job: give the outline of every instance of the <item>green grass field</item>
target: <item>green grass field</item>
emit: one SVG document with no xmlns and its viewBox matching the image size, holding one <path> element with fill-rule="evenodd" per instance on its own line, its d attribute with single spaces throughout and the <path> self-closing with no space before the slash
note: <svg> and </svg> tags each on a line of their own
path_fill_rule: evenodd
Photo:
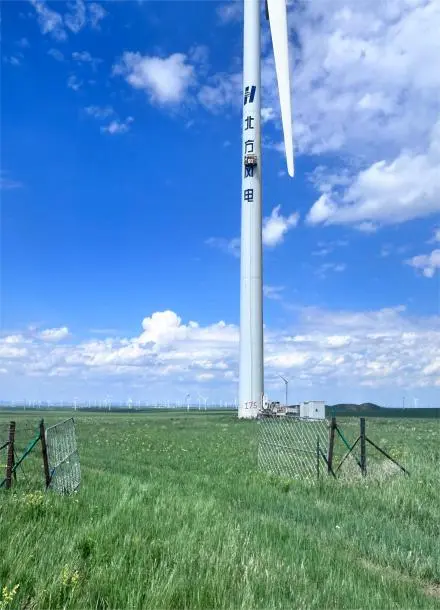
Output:
<svg viewBox="0 0 440 610">
<path fill-rule="evenodd" d="M 11 493 L 0 489 L 0 586 L 0 608 L 154 609 L 195 608 L 199 609 L 230 608 L 337 609 L 440 608 L 440 432 L 438 420 L 368 420 L 367 434 L 398 458 L 411 472 L 410 478 L 385 468 L 382 476 L 346 476 L 337 481 L 325 478 L 318 484 L 290 481 L 257 472 L 258 423 L 237 421 L 232 413 L 159 413 L 128 414 L 75 413 L 82 471 L 81 492 L 71 497 L 60 497 L 51 492 L 41 494 L 43 479 L 39 450 L 27 460 Z M 15 413 L 20 447 L 33 437 L 30 428 L 38 423 L 38 413 Z M 348 439 L 354 441 L 358 431 L 358 420 L 345 418 L 339 423 Z M 4 438 L 11 413 L 0 413 L 0 446 Z M 66 413 L 43 413 L 48 424 L 65 419 Z M 3 473 L 4 451 L 0 456 Z"/>
</svg>

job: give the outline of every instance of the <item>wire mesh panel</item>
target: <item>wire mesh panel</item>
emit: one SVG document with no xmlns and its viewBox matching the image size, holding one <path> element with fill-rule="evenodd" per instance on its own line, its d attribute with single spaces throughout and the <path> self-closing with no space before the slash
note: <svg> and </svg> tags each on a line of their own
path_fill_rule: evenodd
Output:
<svg viewBox="0 0 440 610">
<path fill-rule="evenodd" d="M 80 484 L 81 477 L 79 456 L 77 447 L 74 420 L 75 419 L 71 418 L 67 420 L 46 429 L 46 440 L 49 468 L 51 479 L 50 488 L 59 493 L 66 494 L 70 494 L 77 490 Z"/>
<path fill-rule="evenodd" d="M 324 473 L 325 463 L 322 457 L 328 455 L 329 425 L 326 419 L 303 419 L 296 417 L 278 417 L 263 417 L 259 419 L 259 433 L 258 456 L 259 469 L 275 475 L 306 480 L 316 479 L 320 472 Z"/>
</svg>

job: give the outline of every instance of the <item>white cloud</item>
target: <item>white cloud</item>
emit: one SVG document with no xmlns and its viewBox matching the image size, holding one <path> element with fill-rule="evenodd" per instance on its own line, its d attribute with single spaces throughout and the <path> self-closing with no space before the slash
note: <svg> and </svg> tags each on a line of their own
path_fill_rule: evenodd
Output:
<svg viewBox="0 0 440 610">
<path fill-rule="evenodd" d="M 94 29 L 99 29 L 100 22 L 108 13 L 100 4 L 93 2 L 89 2 L 85 3 L 84 0 L 77 0 L 74 2 L 66 2 L 67 11 L 64 16 L 60 13 L 49 8 L 44 0 L 29 0 L 36 11 L 40 28 L 42 34 L 48 34 L 58 41 L 65 41 L 68 37 L 67 31 L 76 34 L 80 33 L 85 27 L 89 26 Z"/>
<path fill-rule="evenodd" d="M 390 154 L 395 156 L 401 148 L 412 142 L 417 146 L 423 142 L 438 114 L 437 92 L 440 85 L 440 75 L 428 69 L 439 50 L 438 33 L 440 22 L 440 6 L 436 0 L 396 0 L 392 2 L 374 3 L 366 1 L 336 0 L 330 4 L 324 0 L 305 4 L 300 27 L 295 10 L 289 14 L 290 27 L 297 30 L 301 47 L 296 52 L 294 99 L 297 124 L 296 134 L 300 149 L 315 152 L 349 149 L 356 154 L 360 147 L 364 153 L 389 149 Z M 417 114 L 419 118 L 416 122 L 412 119 Z"/>
<path fill-rule="evenodd" d="M 75 91 L 78 91 L 81 87 L 83 83 L 76 75 L 70 75 L 68 79 L 67 84 L 68 88 L 70 88 Z"/>
<path fill-rule="evenodd" d="M 276 206 L 272 211 L 271 215 L 263 220 L 262 237 L 264 246 L 273 247 L 282 243 L 287 232 L 298 224 L 299 218 L 299 213 L 294 213 L 287 217 L 282 216 L 280 213 L 280 206 Z"/>
<path fill-rule="evenodd" d="M 240 20 L 241 20 L 243 13 L 243 5 L 241 1 L 236 0 L 232 0 L 228 2 L 220 5 L 217 9 L 217 14 L 219 18 L 219 22 L 222 24 L 226 24 Z"/>
<path fill-rule="evenodd" d="M 319 250 L 313 251 L 312 250 L 312 255 L 315 256 L 326 256 L 332 252 L 333 251 L 332 248 L 320 248 Z"/>
<path fill-rule="evenodd" d="M 208 62 L 209 56 L 209 48 L 204 45 L 193 45 L 188 52 L 188 60 L 198 66 L 198 70 L 202 72 L 206 71 L 209 66 Z"/>
<path fill-rule="evenodd" d="M 351 344 L 351 340 L 350 336 L 337 335 L 334 335 L 327 337 L 327 343 L 328 347 L 339 348 L 345 347 Z"/>
<path fill-rule="evenodd" d="M 324 257 L 331 253 L 337 248 L 344 247 L 348 246 L 349 242 L 343 239 L 328 241 L 319 241 L 317 244 L 318 249 L 312 252 L 312 256 L 320 256 Z"/>
<path fill-rule="evenodd" d="M 156 312 L 150 317 L 145 318 L 142 322 L 143 332 L 139 338 L 139 343 L 143 344 L 150 343 L 160 345 L 166 345 L 180 339 L 185 339 L 188 333 L 190 328 L 181 324 L 182 320 L 175 312 L 168 310 L 161 312 Z"/>
<path fill-rule="evenodd" d="M 100 23 L 108 14 L 104 7 L 98 3 L 92 2 L 87 5 L 89 12 L 89 18 L 91 27 L 95 29 L 100 29 Z"/>
<path fill-rule="evenodd" d="M 70 333 L 67 327 L 56 328 L 46 329 L 40 332 L 38 336 L 41 340 L 51 342 L 57 342 L 69 337 Z"/>
<path fill-rule="evenodd" d="M 261 108 L 261 118 L 263 123 L 265 123 L 274 120 L 277 116 L 273 108 L 271 107 Z"/>
<path fill-rule="evenodd" d="M 206 108 L 212 112 L 223 112 L 225 106 L 232 106 L 237 109 L 241 109 L 242 93 L 242 82 L 243 80 L 242 73 L 235 73 L 231 74 L 225 73 L 219 73 L 212 76 L 208 79 L 208 84 L 202 86 L 199 91 L 197 96 L 200 103 Z"/>
<path fill-rule="evenodd" d="M 107 133 L 111 135 L 123 134 L 128 132 L 130 130 L 131 124 L 134 120 L 130 115 L 125 121 L 113 120 L 110 124 L 106 126 L 100 127 L 101 133 Z"/>
<path fill-rule="evenodd" d="M 282 294 L 284 290 L 284 286 L 279 286 L 263 285 L 263 293 L 266 298 L 273 300 L 277 300 L 279 301 L 283 299 L 283 295 Z"/>
<path fill-rule="evenodd" d="M 325 263 L 319 266 L 317 270 L 316 269 L 316 274 L 322 278 L 327 277 L 328 272 L 340 273 L 346 270 L 346 264 L 342 263 L 336 263 L 330 262 L 332 263 Z"/>
<path fill-rule="evenodd" d="M 57 61 L 61 62 L 64 61 L 64 56 L 62 52 L 57 49 L 52 48 L 50 49 L 49 49 L 47 53 Z"/>
<path fill-rule="evenodd" d="M 133 88 L 144 90 L 152 102 L 159 104 L 178 104 L 184 100 L 190 87 L 195 83 L 194 67 L 187 63 L 187 55 L 180 53 L 175 53 L 166 58 L 143 56 L 139 53 L 125 52 L 119 63 L 114 66 L 112 73 L 122 75 Z"/>
<path fill-rule="evenodd" d="M 21 61 L 24 55 L 20 54 L 18 55 L 4 56 L 3 59 L 4 63 L 8 63 L 13 66 L 17 67 L 21 65 Z"/>
<path fill-rule="evenodd" d="M 369 234 L 375 233 L 377 231 L 378 227 L 377 225 L 373 223 L 368 221 L 364 221 L 357 225 L 355 225 L 355 228 L 364 233 Z"/>
<path fill-rule="evenodd" d="M 440 162 L 440 120 L 432 129 L 429 149 L 423 154 L 414 154 L 410 152 L 402 152 L 394 161 L 388 162 L 384 160 L 375 163 L 355 176 L 350 186 L 343 191 L 324 192 L 311 208 L 306 220 L 311 224 L 359 224 L 357 228 L 377 226 L 379 224 L 399 223 L 419 217 L 423 217 L 440 211 L 440 176 L 438 170 Z"/>
<path fill-rule="evenodd" d="M 4 344 L 0 343 L 0 359 L 5 360 L 9 360 L 20 359 L 25 358 L 28 354 L 26 348 L 22 348 L 6 344 L 7 342 L 2 343 Z"/>
<path fill-rule="evenodd" d="M 97 67 L 103 60 L 102 59 L 93 57 L 88 51 L 83 51 L 81 52 L 72 52 L 72 58 L 78 63 L 89 63 L 94 71 Z"/>
<path fill-rule="evenodd" d="M 6 344 L 21 344 L 29 341 L 21 334 L 18 334 L 14 335 L 9 335 L 4 338 L 3 341 Z"/>
<path fill-rule="evenodd" d="M 440 109 L 438 94 L 440 86 L 440 72 L 430 69 L 439 55 L 440 5 L 437 0 L 397 0 L 382 3 L 348 0 L 315 0 L 302 5 L 300 21 L 296 7 L 289 11 L 290 39 L 300 41 L 292 50 L 294 132 L 295 146 L 299 153 L 341 155 L 340 163 L 349 168 L 337 176 L 334 169 L 326 171 L 318 186 L 322 195 L 311 209 L 308 218 L 310 224 L 348 224 L 365 231 L 375 230 L 384 225 L 403 222 L 437 213 L 440 209 L 440 178 L 437 170 L 440 160 L 440 142 L 438 120 Z M 216 74 L 199 92 L 199 101 L 211 110 L 219 111 L 230 105 L 240 112 L 241 74 Z M 279 104 L 272 50 L 262 62 L 262 86 L 266 107 L 262 118 L 279 119 Z M 280 143 L 271 146 L 282 153 L 285 147 Z M 232 5 L 220 9 L 227 17 Z M 280 128 L 280 120 L 275 120 L 275 127 Z"/>
<path fill-rule="evenodd" d="M 223 238 L 216 238 L 212 237 L 207 239 L 205 243 L 210 246 L 218 249 L 225 253 L 229 254 L 237 258 L 241 257 L 240 256 L 240 238 L 227 239 Z"/>
<path fill-rule="evenodd" d="M 114 114 L 114 109 L 108 105 L 103 107 L 92 105 L 91 106 L 85 107 L 84 110 L 88 115 L 93 117 L 97 119 L 104 119 Z"/>
<path fill-rule="evenodd" d="M 42 34 L 50 34 L 55 40 L 62 41 L 67 40 L 67 35 L 64 29 L 64 24 L 62 15 L 48 8 L 44 1 L 36 0 L 29 0 L 35 9 L 38 17 L 38 21 Z"/>
<path fill-rule="evenodd" d="M 76 0 L 76 3 L 71 2 L 67 4 L 70 11 L 64 15 L 64 20 L 65 24 L 72 32 L 76 34 L 80 32 L 85 26 L 87 22 L 86 13 L 86 8 L 85 4 L 83 0 Z"/>
<path fill-rule="evenodd" d="M 437 269 L 440 269 L 440 249 L 434 249 L 430 254 L 422 255 L 418 255 L 413 257 L 405 262 L 409 265 L 417 269 L 420 269 L 425 277 L 429 278 L 433 278 Z"/>
<path fill-rule="evenodd" d="M 264 246 L 272 248 L 282 243 L 288 231 L 297 226 L 299 219 L 299 213 L 294 213 L 284 218 L 280 213 L 281 206 L 276 206 L 272 211 L 271 215 L 263 219 L 262 234 L 262 241 Z M 206 245 L 218 249 L 227 254 L 232 255 L 238 259 L 240 256 L 240 238 L 235 238 L 231 239 L 211 237 L 205 241 Z"/>
<path fill-rule="evenodd" d="M 204 326 L 192 321 L 185 323 L 173 310 L 154 312 L 144 319 L 140 333 L 135 337 L 96 339 L 69 344 L 56 343 L 68 336 L 68 328 L 51 329 L 38 333 L 24 333 L 0 337 L 0 367 L 8 370 L 6 379 L 20 379 L 14 391 L 18 398 L 23 396 L 23 384 L 36 377 L 34 388 L 40 387 L 42 378 L 48 383 L 62 377 L 64 387 L 67 382 L 77 391 L 86 382 L 87 392 L 99 385 L 106 392 L 117 383 L 128 389 L 137 383 L 171 399 L 177 397 L 177 387 L 183 386 L 190 392 L 196 391 L 199 383 L 207 384 L 210 390 L 235 394 L 238 365 L 239 328 L 223 321 Z M 265 328 L 265 361 L 267 378 L 281 371 L 288 376 L 295 376 L 295 389 L 306 391 L 311 386 L 328 397 L 339 387 L 339 394 L 352 401 L 351 393 L 365 386 L 364 399 L 371 398 L 373 392 L 385 389 L 401 398 L 401 390 L 435 388 L 440 382 L 440 320 L 439 316 L 416 318 L 407 315 L 404 308 L 400 306 L 376 311 L 332 311 L 316 308 L 298 309 L 294 325 L 284 326 L 282 330 Z"/>
</svg>

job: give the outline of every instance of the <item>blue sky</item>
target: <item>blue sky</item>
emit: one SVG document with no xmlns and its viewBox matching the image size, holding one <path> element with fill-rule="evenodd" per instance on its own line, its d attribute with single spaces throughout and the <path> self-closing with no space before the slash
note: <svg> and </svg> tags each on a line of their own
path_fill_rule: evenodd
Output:
<svg viewBox="0 0 440 610">
<path fill-rule="evenodd" d="M 187 393 L 232 401 L 237 391 L 240 204 L 242 5 L 238 2 L 33 2 L 2 3 L 1 211 L 1 291 L 0 374 L 2 399 L 99 399 L 109 394 L 115 399 L 178 400 Z M 267 24 L 263 22 L 264 261 L 267 393 L 276 400 L 283 396 L 277 373 L 290 377 L 292 399 L 367 400 L 400 406 L 404 394 L 410 403 L 439 405 L 440 384 L 439 270 L 440 266 L 440 143 L 438 50 L 439 5 L 433 1 L 380 3 L 337 0 L 331 8 L 321 0 L 299 10 L 295 3 L 289 6 L 296 173 L 292 181 L 285 172 L 275 76 Z"/>
</svg>

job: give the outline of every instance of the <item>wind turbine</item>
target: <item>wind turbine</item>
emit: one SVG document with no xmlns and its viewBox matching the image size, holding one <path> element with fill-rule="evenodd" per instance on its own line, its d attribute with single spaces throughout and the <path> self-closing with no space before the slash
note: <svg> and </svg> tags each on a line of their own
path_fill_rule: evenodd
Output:
<svg viewBox="0 0 440 610">
<path fill-rule="evenodd" d="M 282 379 L 285 385 L 285 405 L 287 408 L 288 404 L 288 385 L 289 381 L 283 376 L 279 374 L 278 373 L 278 377 Z"/>
<path fill-rule="evenodd" d="M 200 399 L 204 401 L 204 409 L 206 412 L 207 408 L 207 397 L 202 396 L 199 392 L 198 394 L 199 400 L 199 411 L 201 406 L 200 403 Z"/>
<path fill-rule="evenodd" d="M 263 401 L 264 391 L 262 261 L 262 220 L 261 187 L 262 170 L 261 157 L 261 51 L 260 0 L 244 0 L 243 116 L 242 133 L 242 181 L 240 304 L 239 412 L 238 418 L 256 418 Z M 288 174 L 293 178 L 294 172 L 292 123 L 290 88 L 286 0 L 266 0 L 266 16 L 269 20 L 275 59 Z"/>
</svg>

